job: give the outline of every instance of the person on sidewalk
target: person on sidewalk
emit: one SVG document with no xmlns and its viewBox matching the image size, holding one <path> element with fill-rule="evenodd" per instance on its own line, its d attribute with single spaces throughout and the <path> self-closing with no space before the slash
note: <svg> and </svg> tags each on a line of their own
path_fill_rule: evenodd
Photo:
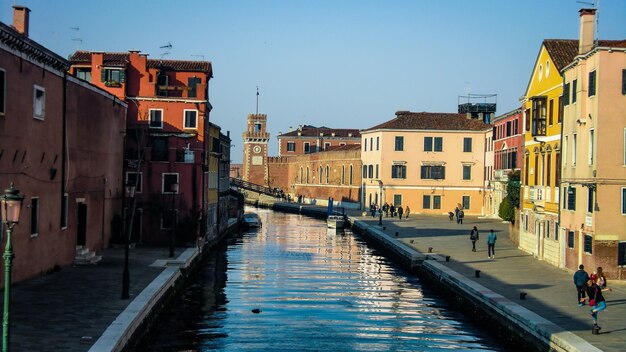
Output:
<svg viewBox="0 0 626 352">
<path fill-rule="evenodd" d="M 449 212 L 448 214 L 450 222 L 451 221 L 453 221 L 454 215 L 454 213 L 453 212 Z"/>
<path fill-rule="evenodd" d="M 397 210 L 399 218 L 399 220 L 402 220 L 403 211 L 403 207 L 401 206 L 399 206 Z"/>
<path fill-rule="evenodd" d="M 458 207 L 456 207 L 454 211 L 455 217 L 457 224 L 459 223 L 459 211 L 460 211 Z"/>
<path fill-rule="evenodd" d="M 479 240 L 479 233 L 476 226 L 474 226 L 470 233 L 470 239 L 472 242 L 472 252 L 476 252 L 476 248 L 475 245 L 477 240 Z"/>
<path fill-rule="evenodd" d="M 579 306 L 583 306 L 585 297 L 586 297 L 585 293 L 586 289 L 586 282 L 590 279 L 588 273 L 584 269 L 584 264 L 579 264 L 579 270 L 574 273 L 573 279 L 577 292 L 578 302 Z"/>
<path fill-rule="evenodd" d="M 389 205 L 386 201 L 385 204 L 383 206 L 383 210 L 385 214 L 385 218 L 387 218 L 389 215 Z"/>
<path fill-rule="evenodd" d="M 590 277 L 598 286 L 602 291 L 613 291 L 609 288 L 607 288 L 607 281 L 605 275 L 604 276 L 602 267 L 598 267 L 597 269 Z"/>
<path fill-rule="evenodd" d="M 458 218 L 458 222 L 459 224 L 463 224 L 464 214 L 464 212 L 462 208 L 460 211 L 459 209 Z"/>
<path fill-rule="evenodd" d="M 491 229 L 489 234 L 487 238 L 488 252 L 488 258 L 493 259 L 495 259 L 495 245 L 497 238 L 496 234 L 495 234 L 493 229 Z"/>
<path fill-rule="evenodd" d="M 600 328 L 597 324 L 598 313 L 606 309 L 606 303 L 601 290 L 599 286 L 590 278 L 588 278 L 585 289 L 589 300 L 589 305 L 591 306 L 590 313 L 593 319 L 594 330 L 599 330 Z M 586 298 L 581 298 L 580 302 L 584 304 Z"/>
<path fill-rule="evenodd" d="M 395 217 L 395 210 L 396 212 L 395 206 L 396 205 L 392 204 L 390 206 L 390 213 L 392 218 Z"/>
<path fill-rule="evenodd" d="M 410 211 L 410 209 L 408 205 L 406 207 L 405 215 L 405 219 L 409 219 Z"/>
</svg>

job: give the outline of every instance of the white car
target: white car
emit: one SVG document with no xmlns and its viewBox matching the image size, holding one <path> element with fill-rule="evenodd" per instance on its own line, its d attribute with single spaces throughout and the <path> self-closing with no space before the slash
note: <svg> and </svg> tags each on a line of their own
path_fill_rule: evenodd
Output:
<svg viewBox="0 0 626 352">
<path fill-rule="evenodd" d="M 261 227 L 262 225 L 261 219 L 259 217 L 256 213 L 249 213 L 243 215 L 243 225 L 247 227 Z"/>
</svg>

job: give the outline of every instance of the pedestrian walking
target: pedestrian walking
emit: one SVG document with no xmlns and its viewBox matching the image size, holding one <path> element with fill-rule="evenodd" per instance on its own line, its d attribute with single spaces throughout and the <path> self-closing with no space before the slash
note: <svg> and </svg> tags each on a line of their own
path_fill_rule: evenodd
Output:
<svg viewBox="0 0 626 352">
<path fill-rule="evenodd" d="M 405 217 L 407 219 L 409 219 L 410 211 L 410 209 L 408 205 L 406 206 Z"/>
<path fill-rule="evenodd" d="M 390 207 L 390 211 L 391 217 L 395 217 L 395 212 L 396 210 L 394 204 L 391 204 Z"/>
<path fill-rule="evenodd" d="M 495 259 L 495 245 L 497 238 L 496 234 L 495 234 L 493 229 L 491 229 L 489 234 L 487 238 L 488 252 L 488 258 L 493 259 Z"/>
<path fill-rule="evenodd" d="M 584 300 L 586 296 L 585 294 L 586 290 L 586 283 L 589 279 L 589 275 L 584 269 L 584 264 L 579 264 L 579 270 L 575 272 L 573 278 L 577 293 L 578 302 L 579 306 L 584 306 Z"/>
<path fill-rule="evenodd" d="M 474 226 L 470 233 L 470 239 L 472 243 L 472 252 L 476 252 L 476 246 L 475 248 L 476 241 L 480 240 L 479 239 L 479 231 L 478 231 L 476 226 Z"/>
<path fill-rule="evenodd" d="M 456 207 L 454 211 L 456 222 L 459 223 L 459 219 L 458 214 L 459 216 L 459 211 L 460 211 L 458 207 Z"/>
<path fill-rule="evenodd" d="M 599 286 L 590 278 L 588 278 L 585 289 L 589 300 L 589 305 L 591 306 L 590 313 L 593 320 L 593 324 L 592 333 L 598 334 L 600 328 L 597 323 L 598 317 L 598 313 L 606 309 L 606 303 L 601 290 Z M 585 299 L 584 297 L 580 299 L 580 302 L 584 304 Z"/>
<path fill-rule="evenodd" d="M 611 288 L 607 288 L 607 281 L 605 275 L 604 276 L 602 267 L 598 267 L 596 270 L 590 277 L 598 286 L 602 291 L 612 291 Z"/>
<path fill-rule="evenodd" d="M 459 224 L 463 224 L 464 214 L 464 212 L 462 208 L 461 210 L 459 210 L 458 218 Z"/>
<path fill-rule="evenodd" d="M 399 206 L 397 210 L 399 218 L 399 220 L 402 220 L 403 211 L 403 207 L 401 206 Z"/>
<path fill-rule="evenodd" d="M 389 205 L 386 201 L 383 207 L 383 210 L 385 214 L 385 217 L 388 217 L 389 213 Z"/>
</svg>

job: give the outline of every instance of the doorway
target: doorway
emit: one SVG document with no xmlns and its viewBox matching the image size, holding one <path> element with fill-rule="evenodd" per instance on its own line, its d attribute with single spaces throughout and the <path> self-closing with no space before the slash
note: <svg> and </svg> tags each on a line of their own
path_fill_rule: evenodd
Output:
<svg viewBox="0 0 626 352">
<path fill-rule="evenodd" d="M 78 203 L 77 224 L 77 233 L 76 246 L 86 246 L 86 240 L 87 218 L 87 207 L 86 203 Z"/>
</svg>

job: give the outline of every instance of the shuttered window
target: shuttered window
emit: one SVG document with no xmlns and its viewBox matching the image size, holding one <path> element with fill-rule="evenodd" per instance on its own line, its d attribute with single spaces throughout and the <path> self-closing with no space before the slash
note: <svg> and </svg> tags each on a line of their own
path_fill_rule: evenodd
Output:
<svg viewBox="0 0 626 352">
<path fill-rule="evenodd" d="M 424 195 L 423 198 L 423 209 L 430 209 L 430 195 Z"/>
<path fill-rule="evenodd" d="M 596 92 L 596 71 L 593 71 L 589 73 L 588 90 L 588 97 L 595 96 Z"/>
<path fill-rule="evenodd" d="M 577 99 L 577 80 L 573 80 L 572 83 L 571 101 L 573 103 L 575 103 Z"/>
<path fill-rule="evenodd" d="M 433 137 L 424 137 L 424 151 L 432 151 L 433 149 Z"/>
<path fill-rule="evenodd" d="M 592 236 L 588 235 L 584 235 L 584 252 L 587 253 L 592 254 Z"/>
<path fill-rule="evenodd" d="M 569 105 L 570 101 L 570 84 L 568 83 L 564 85 L 563 90 L 563 96 L 562 94 L 563 100 L 563 106 L 565 106 Z"/>
<path fill-rule="evenodd" d="M 622 72 L 622 94 L 626 95 L 626 69 L 623 69 Z"/>
<path fill-rule="evenodd" d="M 575 210 L 576 204 L 576 188 L 572 187 L 569 187 L 567 190 L 567 195 L 568 193 L 567 200 L 567 209 L 570 210 Z"/>
</svg>

